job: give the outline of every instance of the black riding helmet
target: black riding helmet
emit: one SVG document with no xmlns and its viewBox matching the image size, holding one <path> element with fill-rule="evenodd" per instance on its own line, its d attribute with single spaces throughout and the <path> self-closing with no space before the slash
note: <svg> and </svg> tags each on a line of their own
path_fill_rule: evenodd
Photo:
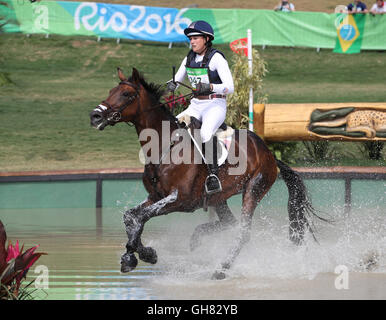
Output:
<svg viewBox="0 0 386 320">
<path fill-rule="evenodd" d="M 195 21 L 190 24 L 184 31 L 184 34 L 188 37 L 196 35 L 201 35 L 208 36 L 210 40 L 210 41 L 214 40 L 214 33 L 213 29 L 210 24 L 204 21 L 200 20 L 199 21 Z"/>
</svg>

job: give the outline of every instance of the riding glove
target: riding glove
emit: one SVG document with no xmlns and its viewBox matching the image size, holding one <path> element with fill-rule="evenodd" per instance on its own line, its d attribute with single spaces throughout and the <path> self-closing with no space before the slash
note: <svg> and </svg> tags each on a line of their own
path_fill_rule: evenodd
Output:
<svg viewBox="0 0 386 320">
<path fill-rule="evenodd" d="M 203 95 L 208 95 L 212 93 L 211 87 L 210 83 L 205 83 L 199 82 L 196 87 L 195 94 L 196 96 Z"/>
<path fill-rule="evenodd" d="M 171 92 L 175 91 L 177 87 L 177 83 L 172 81 L 171 79 L 168 83 L 167 81 L 167 90 Z"/>
</svg>

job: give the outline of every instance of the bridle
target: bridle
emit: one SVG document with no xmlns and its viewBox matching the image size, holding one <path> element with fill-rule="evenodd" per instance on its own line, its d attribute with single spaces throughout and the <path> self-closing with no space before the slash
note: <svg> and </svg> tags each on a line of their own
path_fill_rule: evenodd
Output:
<svg viewBox="0 0 386 320">
<path fill-rule="evenodd" d="M 135 90 L 135 93 L 127 97 L 127 102 L 117 110 L 113 110 L 115 109 L 106 101 L 102 101 L 102 103 L 97 107 L 102 110 L 102 112 L 109 110 L 109 111 L 106 116 L 108 122 L 114 124 L 118 122 L 122 119 L 122 114 L 125 109 L 138 97 L 139 97 L 139 87 L 134 84 L 127 81 L 122 81 L 118 84 L 120 85 L 124 84 L 129 86 Z M 138 102 L 138 110 L 139 108 L 139 100 Z"/>
<path fill-rule="evenodd" d="M 130 82 L 126 81 L 122 81 L 118 84 L 120 85 L 124 84 L 129 86 L 135 90 L 135 93 L 127 97 L 127 102 L 116 111 L 106 100 L 102 101 L 100 105 L 94 110 L 102 113 L 107 112 L 106 119 L 110 125 L 114 125 L 122 119 L 122 114 L 127 107 L 132 104 L 135 99 L 139 97 L 140 94 L 138 86 Z M 145 110 L 140 111 L 140 102 L 138 98 L 138 106 L 136 116 L 140 113 L 151 111 L 160 107 L 168 103 L 173 103 L 179 99 L 193 95 L 193 92 L 188 94 L 174 99 L 165 103 L 160 103 Z M 182 83 L 178 82 L 182 85 L 191 89 L 191 88 Z"/>
</svg>

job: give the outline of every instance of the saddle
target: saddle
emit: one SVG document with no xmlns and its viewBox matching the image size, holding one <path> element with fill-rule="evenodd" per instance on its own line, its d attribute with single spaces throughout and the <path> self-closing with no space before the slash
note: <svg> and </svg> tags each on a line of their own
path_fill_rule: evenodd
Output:
<svg viewBox="0 0 386 320">
<path fill-rule="evenodd" d="M 194 117 L 187 115 L 183 115 L 182 117 L 178 118 L 179 123 L 180 122 L 184 122 L 189 128 L 189 126 L 193 128 L 194 129 L 201 129 L 202 123 L 201 121 Z M 228 127 L 225 122 L 221 124 L 222 125 L 218 128 L 224 131 L 227 130 L 227 126 Z"/>
<path fill-rule="evenodd" d="M 227 158 L 231 143 L 234 132 L 234 129 L 230 127 L 224 122 L 221 125 L 213 137 L 218 142 L 216 143 L 217 147 L 217 161 L 217 165 L 220 166 L 225 163 L 225 161 Z M 185 122 L 186 126 L 192 129 L 201 129 L 202 123 L 201 121 L 194 117 L 189 116 L 185 115 L 179 118 L 179 122 Z M 201 147 L 201 151 L 203 151 L 202 149 Z"/>
<path fill-rule="evenodd" d="M 191 117 L 190 115 L 190 123 L 193 128 L 197 129 L 201 129 L 202 123 L 202 122 L 194 117 Z M 220 125 L 219 129 L 223 130 L 223 131 L 227 130 L 228 127 L 226 123 L 224 122 Z M 189 125 L 188 123 L 187 125 Z"/>
</svg>

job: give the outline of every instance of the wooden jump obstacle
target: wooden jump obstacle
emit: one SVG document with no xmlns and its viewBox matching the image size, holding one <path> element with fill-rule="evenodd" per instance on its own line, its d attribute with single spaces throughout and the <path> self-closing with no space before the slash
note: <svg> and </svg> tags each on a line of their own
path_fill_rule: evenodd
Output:
<svg viewBox="0 0 386 320">
<path fill-rule="evenodd" d="M 259 104 L 254 104 L 254 131 L 267 141 L 275 142 L 276 141 L 319 140 L 323 139 L 328 140 L 357 141 L 386 141 L 386 103 L 308 103 L 306 104 L 269 104 L 265 105 Z"/>
</svg>

